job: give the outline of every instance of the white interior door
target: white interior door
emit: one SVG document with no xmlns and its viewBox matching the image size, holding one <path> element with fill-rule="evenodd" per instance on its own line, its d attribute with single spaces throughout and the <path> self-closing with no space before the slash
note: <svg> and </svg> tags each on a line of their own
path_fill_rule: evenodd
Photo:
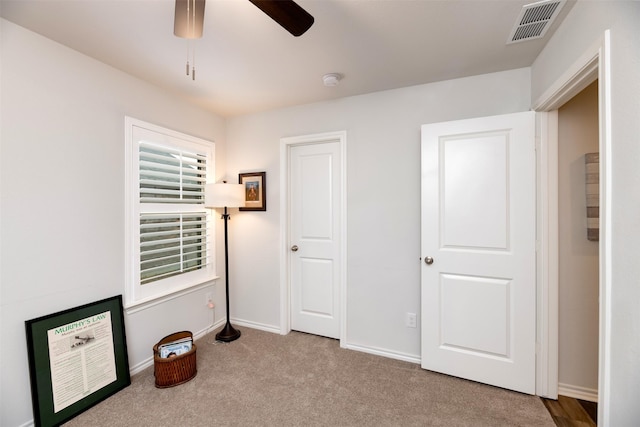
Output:
<svg viewBox="0 0 640 427">
<path fill-rule="evenodd" d="M 291 147 L 289 160 L 290 170 L 289 184 L 290 192 L 290 269 L 291 291 L 291 327 L 295 330 L 333 338 L 340 338 L 341 291 L 340 287 L 341 269 L 341 188 L 341 145 L 336 140 L 308 145 L 295 145 Z"/>
<path fill-rule="evenodd" d="M 536 293 L 535 288 L 535 112 L 526 112 L 499 116 L 425 125 L 422 129 L 422 257 L 422 368 L 530 394 L 535 394 Z"/>
</svg>

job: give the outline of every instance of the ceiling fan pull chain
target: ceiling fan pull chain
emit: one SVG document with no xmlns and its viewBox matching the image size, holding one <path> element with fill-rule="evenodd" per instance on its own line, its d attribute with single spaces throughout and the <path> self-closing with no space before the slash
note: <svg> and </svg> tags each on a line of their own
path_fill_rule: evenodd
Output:
<svg viewBox="0 0 640 427">
<path fill-rule="evenodd" d="M 194 45 L 192 51 L 192 70 L 191 68 L 192 76 L 192 80 L 195 81 L 195 61 L 196 63 L 195 56 L 196 56 L 195 51 L 196 51 L 195 46 L 195 42 L 194 40 Z"/>
<path fill-rule="evenodd" d="M 187 0 L 186 5 L 187 32 L 187 35 L 190 35 L 192 31 L 191 28 L 191 17 L 190 10 L 191 0 Z M 186 75 L 189 76 L 190 74 L 190 68 L 189 59 L 191 47 L 191 43 L 190 39 L 187 39 L 187 52 L 186 71 Z"/>
<path fill-rule="evenodd" d="M 186 75 L 189 76 L 190 74 L 190 64 L 189 60 L 190 52 L 190 40 L 187 40 L 187 49 L 186 68 Z"/>
<path fill-rule="evenodd" d="M 196 7 L 196 0 L 193 0 L 192 10 L 193 12 L 192 18 L 191 22 L 192 36 L 195 37 Z M 195 42 L 194 40 L 194 45 L 192 51 L 192 68 L 191 70 L 192 80 L 195 81 Z"/>
</svg>

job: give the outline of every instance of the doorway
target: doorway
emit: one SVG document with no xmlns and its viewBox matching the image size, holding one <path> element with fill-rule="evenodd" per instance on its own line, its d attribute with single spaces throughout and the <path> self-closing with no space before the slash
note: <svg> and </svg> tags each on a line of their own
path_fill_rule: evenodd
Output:
<svg viewBox="0 0 640 427">
<path fill-rule="evenodd" d="M 558 343 L 558 394 L 574 398 L 595 402 L 598 396 L 598 350 L 599 324 L 598 302 L 599 298 L 598 193 L 599 188 L 597 155 L 599 150 L 598 107 L 598 81 L 596 80 L 558 109 L 558 270 L 559 274 L 558 299 L 559 318 Z"/>
<path fill-rule="evenodd" d="M 281 139 L 281 334 L 295 330 L 340 339 L 345 338 L 346 294 L 346 132 L 334 132 Z"/>
<path fill-rule="evenodd" d="M 537 127 L 540 143 L 537 147 L 538 159 L 538 239 L 539 251 L 537 273 L 538 287 L 538 334 L 537 341 L 540 349 L 537 359 L 537 392 L 540 396 L 557 399 L 558 392 L 558 242 L 557 109 L 598 78 L 599 161 L 600 220 L 599 241 L 599 295 L 598 396 L 598 425 L 606 425 L 610 415 L 609 387 L 611 374 L 609 355 L 611 327 L 611 305 L 610 294 L 612 285 L 611 268 L 612 263 L 611 238 L 611 153 L 610 50 L 610 33 L 607 29 L 600 40 L 580 56 L 538 99 L 532 106 L 535 111 L 544 112 Z"/>
</svg>

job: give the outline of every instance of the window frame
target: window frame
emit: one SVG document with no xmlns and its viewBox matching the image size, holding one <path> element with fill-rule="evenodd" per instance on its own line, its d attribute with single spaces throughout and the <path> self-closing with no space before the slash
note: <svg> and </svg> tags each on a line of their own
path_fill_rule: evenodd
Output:
<svg viewBox="0 0 640 427">
<path fill-rule="evenodd" d="M 213 182 L 215 174 L 215 143 L 133 118 L 125 115 L 125 271 L 124 304 L 126 309 L 134 309 L 142 305 L 155 304 L 210 285 L 215 278 L 215 229 L 210 210 L 204 207 L 204 197 L 201 203 L 141 203 L 140 196 L 139 142 L 144 136 L 151 140 L 153 144 L 191 152 L 206 153 L 206 183 Z M 141 214 L 148 213 L 166 214 L 179 212 L 186 213 L 203 213 L 206 218 L 206 263 L 203 268 L 142 284 L 140 277 L 140 222 Z"/>
</svg>

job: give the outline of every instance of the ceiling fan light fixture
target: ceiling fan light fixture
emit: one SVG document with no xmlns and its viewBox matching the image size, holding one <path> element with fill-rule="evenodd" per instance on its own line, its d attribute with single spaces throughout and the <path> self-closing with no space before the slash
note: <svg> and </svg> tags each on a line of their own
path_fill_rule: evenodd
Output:
<svg viewBox="0 0 640 427">
<path fill-rule="evenodd" d="M 342 75 L 338 73 L 329 73 L 325 74 L 322 78 L 323 82 L 323 84 L 328 87 L 333 87 L 338 85 L 342 78 Z"/>
<path fill-rule="evenodd" d="M 201 38 L 203 34 L 203 29 L 205 0 L 175 0 L 174 28 L 174 35 L 178 37 L 187 39 L 187 50 L 186 75 L 191 77 L 195 82 L 195 46 L 192 47 L 192 40 Z"/>
<path fill-rule="evenodd" d="M 175 5 L 174 28 L 174 35 L 181 38 L 192 39 L 198 39 L 202 37 L 203 33 L 204 12 L 205 6 L 205 0 L 176 0 Z"/>
</svg>

